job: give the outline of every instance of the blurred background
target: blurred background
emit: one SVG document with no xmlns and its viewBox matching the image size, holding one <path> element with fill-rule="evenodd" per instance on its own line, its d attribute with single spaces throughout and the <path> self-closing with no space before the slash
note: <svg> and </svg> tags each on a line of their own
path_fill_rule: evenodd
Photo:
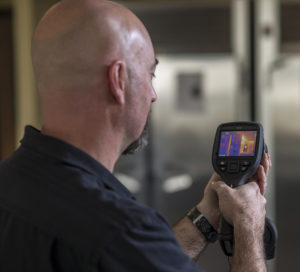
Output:
<svg viewBox="0 0 300 272">
<path fill-rule="evenodd" d="M 263 124 L 267 143 L 273 159 L 273 167 L 268 180 L 267 203 L 268 216 L 276 222 L 279 233 L 279 239 L 276 259 L 268 263 L 269 271 L 285 272 L 297 270 L 297 257 L 300 247 L 298 233 L 300 222 L 298 195 L 300 191 L 300 8 L 300 0 L 200 0 L 196 1 L 182 0 L 133 0 L 119 2 L 133 10 L 144 23 L 150 32 L 159 62 L 154 83 L 159 99 L 152 107 L 150 144 L 142 153 L 132 156 L 121 157 L 114 172 L 139 201 L 157 209 L 173 224 L 201 199 L 204 188 L 212 172 L 211 157 L 212 147 L 215 131 L 219 123 L 242 120 L 258 121 Z M 29 124 L 41 128 L 41 117 L 30 57 L 30 46 L 32 33 L 37 22 L 48 8 L 57 1 L 51 0 L 0 0 L 0 159 L 5 159 L 17 146 L 23 135 L 24 125 Z M 200 258 L 198 266 L 209 271 L 228 271 L 230 267 L 217 242 L 208 248 Z"/>
</svg>

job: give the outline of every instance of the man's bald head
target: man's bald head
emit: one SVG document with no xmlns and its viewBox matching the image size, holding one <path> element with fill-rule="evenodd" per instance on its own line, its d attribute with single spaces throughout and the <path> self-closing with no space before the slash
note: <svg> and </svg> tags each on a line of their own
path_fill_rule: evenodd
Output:
<svg viewBox="0 0 300 272">
<path fill-rule="evenodd" d="M 130 63 L 130 57 L 139 49 L 132 45 L 137 43 L 137 39 L 141 39 L 141 33 L 146 42 L 150 41 L 149 35 L 141 22 L 137 19 L 135 15 L 122 6 L 115 3 L 102 0 L 63 0 L 54 6 L 47 12 L 38 25 L 33 38 L 32 51 L 33 64 L 35 71 L 39 92 L 50 91 L 61 91 L 71 89 L 73 90 L 90 88 L 92 84 L 97 84 L 104 72 L 105 67 L 111 64 L 115 59 L 122 59 Z"/>
<path fill-rule="evenodd" d="M 43 117 L 43 133 L 62 139 L 84 150 L 106 166 L 111 170 L 117 157 L 129 146 L 134 142 L 144 142 L 139 140 L 145 126 L 152 102 L 156 101 L 156 94 L 152 86 L 152 79 L 157 63 L 149 34 L 142 23 L 132 12 L 120 5 L 112 2 L 101 0 L 62 0 L 47 12 L 38 25 L 34 34 L 32 48 L 32 55 L 38 89 L 40 94 Z"/>
</svg>

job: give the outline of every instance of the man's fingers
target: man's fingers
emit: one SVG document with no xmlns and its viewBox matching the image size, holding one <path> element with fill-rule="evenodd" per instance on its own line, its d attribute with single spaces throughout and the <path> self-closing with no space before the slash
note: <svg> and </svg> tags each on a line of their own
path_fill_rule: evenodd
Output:
<svg viewBox="0 0 300 272">
<path fill-rule="evenodd" d="M 272 167 L 272 163 L 270 154 L 268 152 L 268 158 L 270 167 Z"/>
<path fill-rule="evenodd" d="M 261 194 L 264 195 L 265 193 L 266 188 L 267 184 L 266 172 L 265 171 L 263 167 L 263 166 L 260 165 L 257 172 L 258 178 L 258 185 L 260 189 Z"/>
<path fill-rule="evenodd" d="M 215 172 L 214 172 L 210 179 L 210 182 L 216 182 L 221 180 L 221 179 L 220 175 Z"/>
<path fill-rule="evenodd" d="M 223 192 L 225 191 L 229 191 L 232 189 L 222 181 L 213 181 L 211 185 L 212 190 L 216 192 L 218 196 Z"/>
<path fill-rule="evenodd" d="M 271 166 L 271 164 L 270 155 L 268 153 L 264 153 L 262 161 L 262 165 L 264 168 L 264 172 L 265 170 L 266 175 L 268 175 L 269 170 Z"/>
</svg>

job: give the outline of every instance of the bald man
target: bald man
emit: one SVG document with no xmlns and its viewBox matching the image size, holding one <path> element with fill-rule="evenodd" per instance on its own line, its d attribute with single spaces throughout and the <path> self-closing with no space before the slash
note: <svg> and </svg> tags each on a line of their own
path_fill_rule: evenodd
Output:
<svg viewBox="0 0 300 272">
<path fill-rule="evenodd" d="M 263 243 L 263 236 L 265 217 L 265 199 L 263 195 L 266 183 L 266 175 L 271 164 L 270 159 L 266 154 L 254 181 L 236 189 L 229 188 L 214 174 L 206 187 L 203 199 L 185 216 L 171 229 L 165 219 L 157 212 L 135 201 L 129 192 L 112 174 L 117 159 L 124 153 L 133 153 L 146 145 L 147 120 L 151 105 L 157 98 L 152 83 L 157 63 L 149 34 L 138 18 L 127 9 L 115 3 L 99 0 L 64 0 L 52 7 L 39 22 L 33 37 L 32 56 L 40 98 L 43 118 L 42 131 L 27 126 L 20 148 L 0 166 L 0 271 L 114 271 L 165 271 L 180 272 L 199 271 L 195 262 L 208 243 L 215 241 L 221 214 L 234 226 L 235 244 L 232 271 L 266 271 Z M 194 224 L 201 217 L 207 228 Z"/>
</svg>

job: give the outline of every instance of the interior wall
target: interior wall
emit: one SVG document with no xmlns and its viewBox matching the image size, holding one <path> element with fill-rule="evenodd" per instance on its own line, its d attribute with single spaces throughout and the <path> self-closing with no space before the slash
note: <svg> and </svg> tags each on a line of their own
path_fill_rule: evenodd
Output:
<svg viewBox="0 0 300 272">
<path fill-rule="evenodd" d="M 14 104 L 15 112 L 15 147 L 17 147 L 21 138 L 23 137 L 24 127 L 29 124 L 39 128 L 41 127 L 41 117 L 38 96 L 35 83 L 31 59 L 31 40 L 35 25 L 49 7 L 57 1 L 49 0 L 1 0 L 0 5 L 0 9 L 9 8 L 12 10 L 13 16 L 13 36 L 14 46 L 13 50 L 14 56 L 14 78 L 15 100 Z"/>
<path fill-rule="evenodd" d="M 39 127 L 40 123 L 40 118 L 38 112 L 38 98 L 35 86 L 31 58 L 31 39 L 33 31 L 33 21 L 34 17 L 33 2 L 32 0 L 11 0 L 10 4 L 13 10 L 14 36 L 14 48 L 15 68 L 14 72 L 15 76 L 15 104 L 16 126 L 16 144 L 17 146 L 19 141 L 23 136 L 25 125 L 30 124 Z"/>
</svg>

